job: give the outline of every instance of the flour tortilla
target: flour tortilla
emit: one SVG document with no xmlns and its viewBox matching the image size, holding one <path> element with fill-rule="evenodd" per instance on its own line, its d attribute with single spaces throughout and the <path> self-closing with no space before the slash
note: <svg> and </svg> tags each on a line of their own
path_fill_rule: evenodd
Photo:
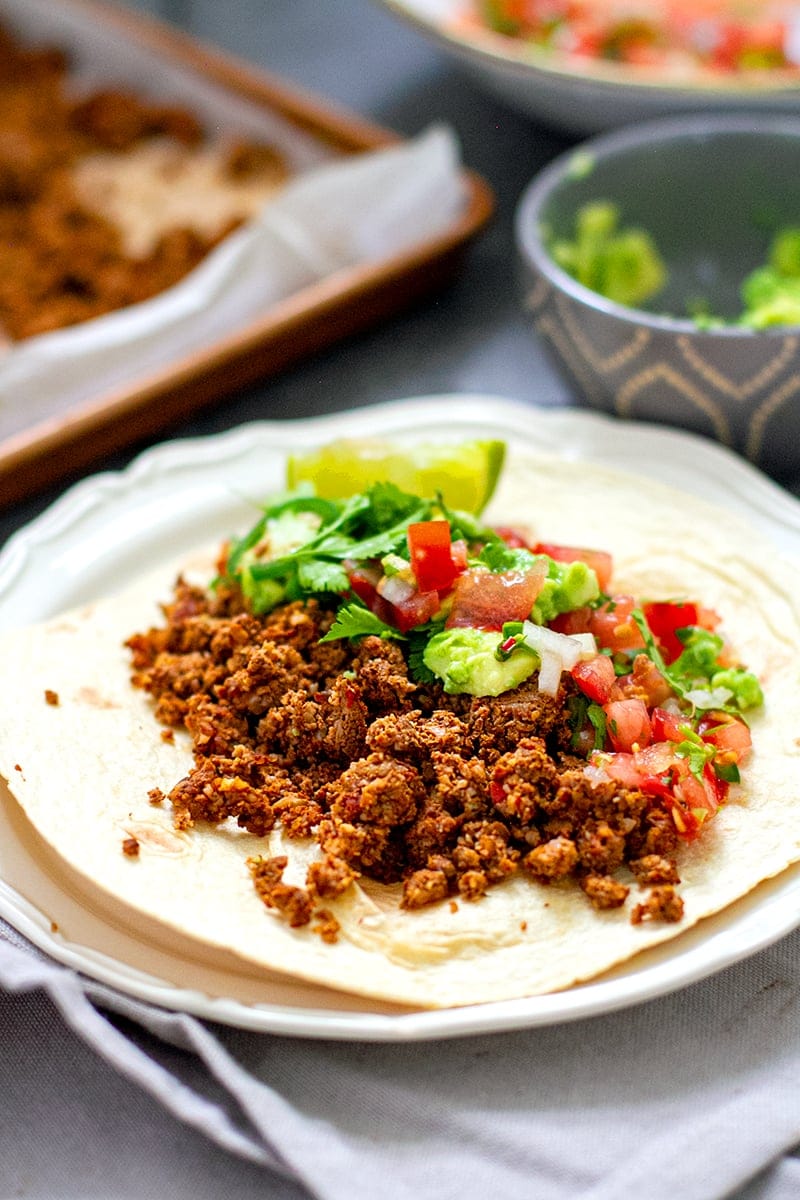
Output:
<svg viewBox="0 0 800 1200">
<path fill-rule="evenodd" d="M 309 927 L 293 930 L 257 898 L 244 860 L 252 853 L 288 854 L 287 880 L 302 884 L 307 864 L 318 852 L 315 843 L 256 838 L 229 824 L 180 834 L 173 829 L 169 809 L 151 806 L 147 791 L 156 786 L 167 792 L 191 767 L 190 743 L 181 732 L 171 744 L 163 740 L 148 697 L 131 687 L 124 638 L 161 620 L 156 601 L 167 599 L 178 568 L 207 579 L 212 573 L 210 557 L 167 564 L 119 595 L 0 639 L 0 661 L 5 682 L 0 692 L 0 772 L 29 819 L 51 848 L 92 888 L 98 888 L 137 921 L 152 918 L 195 940 L 198 951 L 228 949 L 246 963 L 346 991 L 418 1007 L 449 1007 L 547 993 L 590 979 L 648 947 L 674 937 L 800 859 L 798 672 L 800 570 L 765 544 L 763 536 L 722 511 L 644 479 L 551 458 L 512 455 L 486 519 L 507 524 L 524 522 L 538 539 L 610 549 L 615 557 L 615 588 L 646 598 L 694 597 L 723 614 L 724 632 L 764 685 L 766 707 L 752 718 L 754 752 L 739 788 L 695 843 L 679 850 L 685 916 L 679 924 L 630 925 L 629 909 L 643 897 L 634 883 L 626 909 L 597 913 L 575 883 L 540 887 L 522 873 L 495 887 L 478 903 L 439 904 L 409 913 L 398 908 L 400 889 L 366 882 L 330 905 L 342 926 L 339 942 L 328 946 Z M 130 835 L 140 841 L 140 856 L 126 859 L 120 845 Z M 45 702 L 46 689 L 58 693 L 58 706 Z"/>
</svg>

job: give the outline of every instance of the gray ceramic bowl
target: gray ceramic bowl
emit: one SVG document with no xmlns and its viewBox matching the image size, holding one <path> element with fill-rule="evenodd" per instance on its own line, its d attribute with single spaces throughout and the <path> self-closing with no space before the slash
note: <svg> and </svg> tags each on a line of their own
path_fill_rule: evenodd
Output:
<svg viewBox="0 0 800 1200">
<path fill-rule="evenodd" d="M 764 262 L 772 232 L 785 225 L 800 225 L 800 119 L 702 115 L 638 124 L 584 143 L 548 166 L 525 191 L 517 212 L 517 238 L 525 269 L 527 299 L 537 333 L 544 339 L 583 400 L 593 407 L 625 417 L 657 421 L 687 428 L 730 445 L 772 474 L 784 479 L 800 474 L 800 325 L 758 332 L 732 327 L 704 331 L 683 314 L 694 297 L 707 298 L 717 316 L 734 318 L 740 310 L 739 286 L 746 273 Z M 646 309 L 625 308 L 580 285 L 553 261 L 546 246 L 551 237 L 572 237 L 576 213 L 589 200 L 611 200 L 619 206 L 624 226 L 639 225 L 651 232 L 669 268 L 669 285 Z"/>
</svg>

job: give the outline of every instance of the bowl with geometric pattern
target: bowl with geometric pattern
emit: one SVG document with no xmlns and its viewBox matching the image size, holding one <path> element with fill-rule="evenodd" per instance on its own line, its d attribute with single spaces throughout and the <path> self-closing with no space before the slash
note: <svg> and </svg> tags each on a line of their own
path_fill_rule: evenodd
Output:
<svg viewBox="0 0 800 1200">
<path fill-rule="evenodd" d="M 550 163 L 524 191 L 516 213 L 516 237 L 523 265 L 525 300 L 535 330 L 583 403 L 618 416 L 679 426 L 720 441 L 783 481 L 800 476 L 800 120 L 785 117 L 700 114 L 629 126 L 587 141 Z M 642 231 L 666 269 L 653 295 L 636 299 L 636 279 L 627 293 L 625 272 L 636 274 L 637 261 L 626 261 L 624 251 L 640 245 Z M 618 223 L 612 266 L 593 251 L 597 213 Z M 614 272 L 623 289 L 609 287 L 615 299 L 595 289 L 595 279 L 610 280 Z M 781 276 L 776 276 L 776 254 L 782 245 Z"/>
</svg>

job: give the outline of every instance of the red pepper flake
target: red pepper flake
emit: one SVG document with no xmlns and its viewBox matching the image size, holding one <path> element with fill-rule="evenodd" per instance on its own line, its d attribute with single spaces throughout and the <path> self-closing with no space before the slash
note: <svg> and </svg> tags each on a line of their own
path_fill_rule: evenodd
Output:
<svg viewBox="0 0 800 1200">
<path fill-rule="evenodd" d="M 50 706 L 57 707 L 60 702 L 59 694 L 55 691 L 51 689 L 45 689 L 44 694 L 45 702 Z"/>
</svg>

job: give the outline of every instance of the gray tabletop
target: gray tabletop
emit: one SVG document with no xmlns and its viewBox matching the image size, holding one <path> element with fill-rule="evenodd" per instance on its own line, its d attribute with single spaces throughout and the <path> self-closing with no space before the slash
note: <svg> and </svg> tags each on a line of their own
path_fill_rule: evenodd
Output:
<svg viewBox="0 0 800 1200">
<path fill-rule="evenodd" d="M 567 145 L 563 135 L 531 123 L 477 90 L 427 41 L 367 0 L 170 0 L 152 2 L 144 6 L 180 23 L 189 31 L 406 134 L 418 133 L 435 118 L 449 122 L 460 137 L 466 162 L 489 179 L 499 201 L 495 219 L 471 251 L 457 280 L 445 291 L 406 314 L 226 401 L 173 431 L 179 437 L 221 430 L 250 419 L 311 415 L 432 392 L 486 392 L 553 406 L 573 401 L 528 328 L 514 276 L 512 218 L 518 195 L 533 173 Z M 297 1200 L 311 1193 L 242 1155 L 228 1153 L 158 1105 L 147 1090 L 113 1068 L 75 1035 L 43 991 L 0 991 L 0 1195 L 35 1197 L 111 1196 L 210 1197 L 280 1196 L 284 1200 Z M 194 1073 L 192 1054 L 177 1038 L 157 1044 L 154 1035 L 123 1016 L 114 1025 L 178 1080 Z M 313 1045 L 308 1049 L 308 1080 L 324 1077 L 325 1059 L 355 1072 L 361 1059 L 346 1060 L 344 1048 Z M 62 489 L 37 497 L 0 517 L 0 543 L 54 499 Z M 494 1052 L 486 1038 L 466 1053 L 466 1070 Z M 254 1040 L 228 1038 L 228 1046 L 244 1060 L 255 1053 Z M 210 1079 L 205 1100 L 224 1109 L 231 1101 Z M 326 1120 L 324 1086 L 315 1081 L 314 1117 Z M 277 1045 L 260 1049 L 281 1076 L 280 1039 L 269 1039 Z M 391 1074 L 391 1057 L 376 1051 L 374 1069 Z M 529 1048 L 520 1039 L 502 1051 L 517 1058 Z M 121 466 L 137 448 L 105 465 Z M 798 1175 L 791 1173 L 785 1194 L 790 1196 Z M 394 1195 L 390 1175 L 384 1193 Z"/>
</svg>

